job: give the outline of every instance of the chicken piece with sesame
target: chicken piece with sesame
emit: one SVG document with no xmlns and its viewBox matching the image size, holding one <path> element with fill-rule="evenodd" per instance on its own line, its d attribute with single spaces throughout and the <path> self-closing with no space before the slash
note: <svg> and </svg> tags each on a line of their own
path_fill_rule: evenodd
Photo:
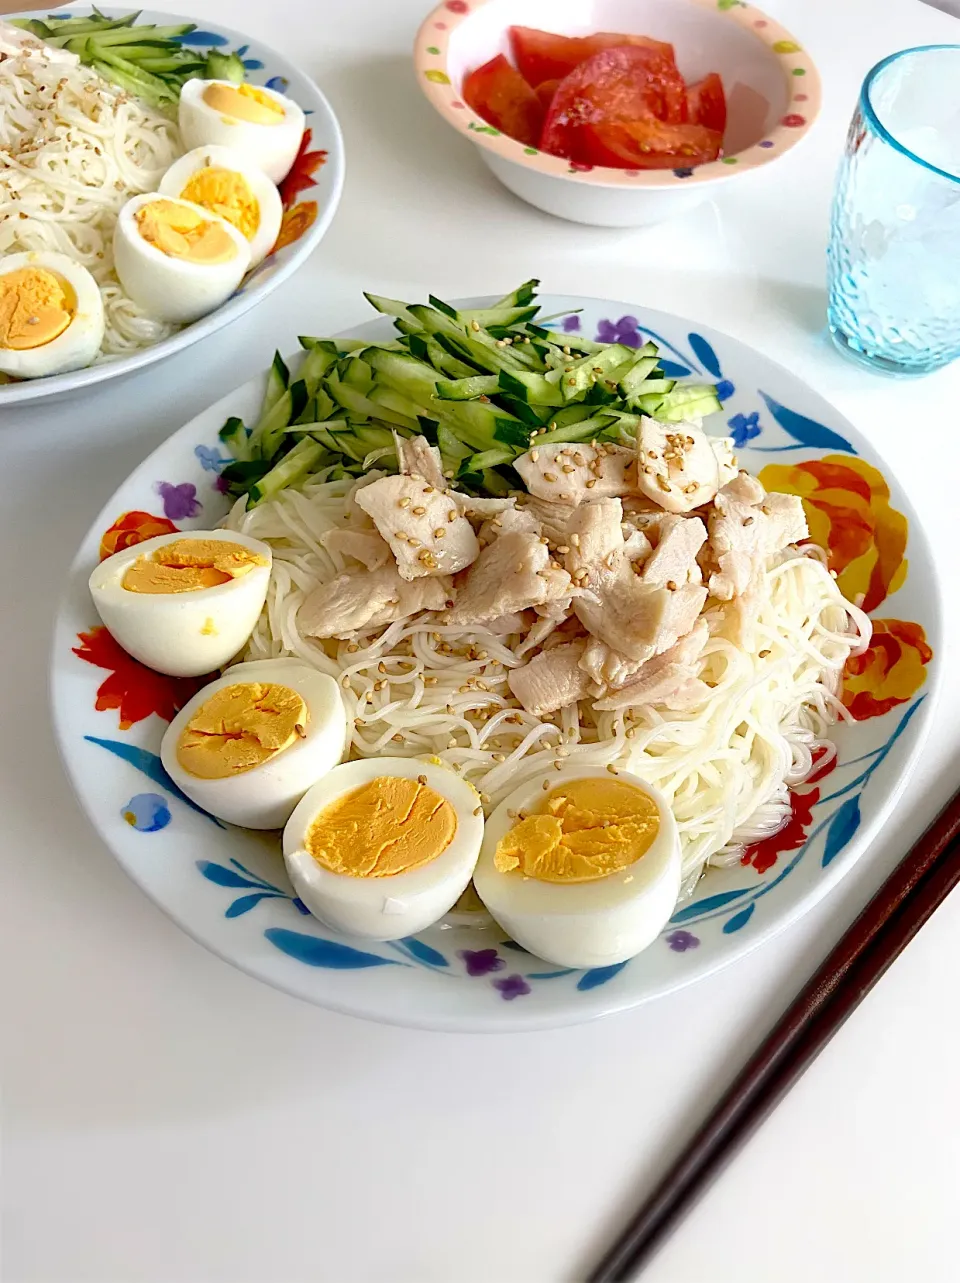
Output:
<svg viewBox="0 0 960 1283">
<path fill-rule="evenodd" d="M 424 610 L 441 610 L 454 598 L 450 578 L 424 577 L 412 582 L 402 579 L 395 564 L 391 563 L 372 571 L 343 574 L 313 590 L 300 605 L 297 615 L 297 624 L 303 635 L 320 638 L 345 637 L 365 629 L 374 629 Z"/>
<path fill-rule="evenodd" d="M 406 439 L 395 432 L 394 439 L 400 472 L 412 476 L 414 480 L 420 480 L 438 490 L 443 490 L 447 483 L 443 474 L 441 457 L 439 449 L 433 446 L 420 434 Z"/>
<path fill-rule="evenodd" d="M 802 501 L 798 496 L 765 492 L 761 484 L 747 473 L 741 473 L 717 493 L 709 520 L 709 550 L 717 569 L 709 577 L 710 594 L 719 600 L 728 601 L 746 592 L 755 578 L 762 572 L 771 557 L 793 544 L 801 542 L 809 535 Z"/>
<path fill-rule="evenodd" d="M 502 535 L 482 550 L 474 563 L 457 581 L 458 593 L 456 604 L 448 616 L 448 623 L 455 625 L 472 625 L 574 595 L 570 575 L 552 560 L 548 549 L 541 539 L 529 532 L 513 532 Z"/>
<path fill-rule="evenodd" d="M 390 547 L 402 578 L 409 581 L 424 576 L 452 574 L 471 564 L 477 557 L 479 545 L 472 527 L 446 492 L 411 476 L 397 475 L 383 478 L 355 493 L 356 503 L 370 518 Z"/>
<path fill-rule="evenodd" d="M 533 447 L 513 462 L 530 494 L 539 499 L 568 503 L 575 506 L 590 499 L 637 493 L 636 454 L 631 449 L 611 444 L 594 445 L 571 443 Z"/>
<path fill-rule="evenodd" d="M 717 493 L 719 482 L 719 462 L 710 440 L 698 425 L 686 422 L 668 424 L 645 416 L 641 420 L 637 435 L 638 485 L 643 494 L 666 511 L 673 513 L 686 513 L 711 501 Z"/>
<path fill-rule="evenodd" d="M 542 716 L 574 703 L 590 694 L 590 681 L 588 676 L 579 666 L 584 647 L 582 640 L 562 644 L 542 653 L 525 665 L 512 670 L 508 675 L 508 685 L 525 710 L 536 716 Z"/>
</svg>

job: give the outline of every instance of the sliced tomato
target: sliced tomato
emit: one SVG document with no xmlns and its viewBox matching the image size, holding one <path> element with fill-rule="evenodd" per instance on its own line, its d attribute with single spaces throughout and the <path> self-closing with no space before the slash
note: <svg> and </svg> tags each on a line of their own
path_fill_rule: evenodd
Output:
<svg viewBox="0 0 960 1283">
<path fill-rule="evenodd" d="M 545 115 L 545 108 L 535 92 L 501 53 L 471 73 L 464 80 L 462 94 L 464 101 L 489 124 L 511 137 L 529 146 L 538 146 Z"/>
<path fill-rule="evenodd" d="M 717 131 L 695 124 L 669 125 L 648 117 L 640 120 L 615 122 L 598 122 L 585 125 L 581 132 L 582 154 L 580 158 L 594 165 L 616 168 L 641 169 L 665 169 L 694 167 L 716 159 L 720 154 L 722 135 Z"/>
<path fill-rule="evenodd" d="M 606 50 L 584 61 L 559 84 L 546 117 L 540 147 L 550 153 L 582 161 L 587 159 L 581 152 L 579 133 L 585 124 L 640 120 L 648 116 L 674 123 L 682 121 L 686 112 L 686 93 L 684 83 L 675 68 L 658 52 L 647 47 L 629 46 Z"/>
<path fill-rule="evenodd" d="M 631 45 L 650 48 L 658 52 L 675 66 L 673 45 L 646 37 L 604 32 L 582 37 L 565 36 L 524 27 L 515 26 L 510 28 L 510 39 L 515 62 L 527 82 L 536 89 L 545 80 L 565 78 L 581 63 L 606 49 Z"/>
<path fill-rule="evenodd" d="M 546 113 L 552 104 L 553 98 L 558 87 L 561 81 L 557 79 L 551 79 L 544 81 L 537 85 L 535 92 L 543 105 Z"/>
<path fill-rule="evenodd" d="M 718 73 L 710 73 L 700 81 L 687 87 L 688 118 L 691 123 L 702 125 L 710 129 L 723 133 L 726 127 L 727 108 L 722 81 Z"/>
</svg>

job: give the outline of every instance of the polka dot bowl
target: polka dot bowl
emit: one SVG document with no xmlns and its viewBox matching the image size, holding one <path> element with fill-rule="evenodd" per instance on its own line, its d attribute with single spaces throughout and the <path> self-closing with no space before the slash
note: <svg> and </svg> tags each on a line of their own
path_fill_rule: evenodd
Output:
<svg viewBox="0 0 960 1283">
<path fill-rule="evenodd" d="M 683 212 L 714 194 L 716 186 L 770 165 L 794 148 L 813 126 L 820 107 L 820 80 L 813 61 L 797 39 L 761 11 L 741 0 L 445 0 L 427 16 L 414 44 L 418 84 L 444 119 L 478 146 L 482 159 L 509 190 L 535 207 L 562 218 L 591 225 L 626 227 L 658 222 Z M 522 25 L 572 36 L 608 31 L 650 36 L 673 43 L 680 72 L 689 83 L 717 70 L 724 82 L 729 114 L 721 159 L 698 167 L 660 170 L 628 170 L 582 166 L 519 143 L 490 126 L 461 100 L 464 76 L 498 53 L 509 54 L 509 26 Z"/>
</svg>

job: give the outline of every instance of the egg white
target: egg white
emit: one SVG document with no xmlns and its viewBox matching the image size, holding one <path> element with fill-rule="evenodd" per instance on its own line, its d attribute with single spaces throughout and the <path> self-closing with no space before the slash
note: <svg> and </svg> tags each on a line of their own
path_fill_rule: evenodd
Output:
<svg viewBox="0 0 960 1283">
<path fill-rule="evenodd" d="M 211 107 L 204 99 L 204 93 L 211 84 L 223 84 L 235 89 L 236 85 L 229 81 L 192 79 L 185 84 L 181 92 L 179 107 L 179 127 L 184 144 L 190 149 L 215 144 L 231 147 L 241 152 L 276 184 L 281 183 L 290 170 L 297 155 L 305 128 L 304 113 L 297 103 L 283 94 L 261 86 L 257 86 L 283 109 L 285 119 L 275 124 L 259 124 L 228 115 Z"/>
<path fill-rule="evenodd" d="M 156 192 L 133 196 L 121 209 L 114 231 L 114 255 L 116 272 L 124 289 L 131 299 L 156 318 L 175 324 L 188 324 L 214 310 L 225 302 L 239 285 L 251 262 L 251 245 L 232 224 L 198 205 Z M 190 262 L 164 253 L 142 237 L 135 215 L 143 206 L 157 200 L 171 201 L 192 209 L 208 221 L 218 223 L 226 230 L 236 249 L 235 255 L 226 262 L 207 264 Z"/>
<path fill-rule="evenodd" d="M 89 588 L 93 602 L 106 628 L 123 649 L 150 668 L 172 676 L 201 676 L 222 667 L 237 655 L 253 632 L 266 598 L 273 556 L 269 545 L 244 534 L 222 530 L 210 531 L 186 530 L 155 537 L 118 552 L 101 562 L 90 575 Z M 140 593 L 123 588 L 123 575 L 138 558 L 184 538 L 225 541 L 238 544 L 267 559 L 264 566 L 257 565 L 239 577 L 213 587 L 178 593 Z"/>
<path fill-rule="evenodd" d="M 631 958 L 653 942 L 674 911 L 680 887 L 681 859 L 676 821 L 664 796 L 646 781 L 621 769 L 616 777 L 645 791 L 657 805 L 661 827 L 649 849 L 634 864 L 598 880 L 564 885 L 496 870 L 494 859 L 498 843 L 517 822 L 515 817 L 521 809 L 530 815 L 539 809 L 545 796 L 565 782 L 590 778 L 609 778 L 605 769 L 570 766 L 559 772 L 542 773 L 518 788 L 495 809 L 486 823 L 480 856 L 474 874 L 474 887 L 490 913 L 511 938 L 535 955 L 559 966 L 580 968 L 612 965 Z"/>
<path fill-rule="evenodd" d="M 287 870 L 298 896 L 314 916 L 337 931 L 379 941 L 398 939 L 419 932 L 439 919 L 453 906 L 468 884 L 475 866 L 483 834 L 483 817 L 476 814 L 480 800 L 473 788 L 447 768 L 420 759 L 379 757 L 344 763 L 333 770 L 310 789 L 294 811 L 283 833 L 283 852 Z M 306 850 L 306 836 L 317 814 L 340 797 L 377 778 L 386 776 L 413 779 L 425 775 L 428 785 L 449 802 L 456 812 L 457 830 L 449 846 L 429 864 L 389 877 L 356 877 L 332 872 L 322 867 Z"/>
<path fill-rule="evenodd" d="M 277 187 L 259 168 L 233 147 L 209 145 L 192 149 L 176 161 L 166 172 L 159 185 L 160 192 L 165 195 L 180 198 L 185 187 L 197 172 L 206 168 L 214 167 L 236 172 L 247 182 L 258 205 L 259 222 L 257 228 L 249 242 L 251 267 L 260 263 L 271 250 L 279 234 L 282 218 L 282 203 Z"/>
<path fill-rule="evenodd" d="M 71 287 L 76 299 L 76 310 L 69 325 L 58 337 L 34 349 L 14 350 L 0 346 L 0 372 L 22 379 L 39 377 L 72 371 L 89 365 L 99 353 L 104 337 L 104 310 L 100 291 L 91 273 L 66 255 L 48 251 L 27 251 L 3 257 L 0 261 L 0 276 L 24 268 L 42 268 L 58 275 Z"/>
<path fill-rule="evenodd" d="M 307 790 L 340 762 L 347 743 L 347 717 L 336 680 L 293 657 L 238 663 L 197 693 L 174 718 L 163 737 L 160 754 L 162 764 L 176 785 L 196 804 L 219 819 L 243 827 L 257 830 L 282 828 Z M 177 745 L 191 718 L 207 700 L 226 687 L 246 682 L 275 683 L 289 687 L 301 695 L 308 709 L 305 737 L 258 766 L 225 779 L 203 779 L 192 774 L 178 762 Z"/>
</svg>

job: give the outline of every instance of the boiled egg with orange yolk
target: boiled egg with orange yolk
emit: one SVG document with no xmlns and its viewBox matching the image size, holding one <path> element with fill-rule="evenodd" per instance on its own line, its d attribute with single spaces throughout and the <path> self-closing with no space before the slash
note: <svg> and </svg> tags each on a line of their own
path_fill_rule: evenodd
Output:
<svg viewBox="0 0 960 1283">
<path fill-rule="evenodd" d="M 279 184 L 290 170 L 297 155 L 304 131 L 305 117 L 300 107 L 285 95 L 269 89 L 244 83 L 238 85 L 228 80 L 188 80 L 181 92 L 179 108 L 179 126 L 184 144 L 191 149 L 213 144 L 231 147 L 242 153 L 275 183 Z"/>
<path fill-rule="evenodd" d="M 473 885 L 487 909 L 509 936 L 533 954 L 562 967 L 598 967 L 623 962 L 650 945 L 673 914 L 680 887 L 681 855 L 676 823 L 664 796 L 641 778 L 623 771 L 572 766 L 534 778 L 506 798 L 489 817 Z"/>
<path fill-rule="evenodd" d="M 29 251 L 0 258 L 0 372 L 23 379 L 67 372 L 88 366 L 99 353 L 104 333 L 104 316 L 102 299 L 98 286 L 89 271 L 65 255 L 43 251 Z"/>
<path fill-rule="evenodd" d="M 131 198 L 121 209 L 114 232 L 114 253 L 116 272 L 127 295 L 153 317 L 172 323 L 185 324 L 198 319 L 223 304 L 240 283 L 251 263 L 251 243 L 232 223 L 198 204 L 158 193 L 148 193 Z"/>
<path fill-rule="evenodd" d="M 151 669 L 174 676 L 200 676 L 221 667 L 235 657 L 250 638 L 265 602 L 272 564 L 271 547 L 261 541 L 236 532 L 216 530 L 180 532 L 155 537 L 113 554 L 98 565 L 88 581 L 92 599 L 106 628 L 122 648 Z"/>
<path fill-rule="evenodd" d="M 394 940 L 419 932 L 443 916 L 454 905 L 470 881 L 482 841 L 483 819 L 478 793 L 449 769 L 419 758 L 376 758 L 343 763 L 316 783 L 297 806 L 283 832 L 283 852 L 287 870 L 297 894 L 312 914 L 334 930 L 375 940 Z"/>
<path fill-rule="evenodd" d="M 178 787 L 197 805 L 225 822 L 252 829 L 282 828 L 307 790 L 335 767 L 343 755 L 347 739 L 347 718 L 336 680 L 293 657 L 236 664 L 192 698 L 171 722 L 161 744 L 161 763 Z"/>
<path fill-rule="evenodd" d="M 282 205 L 278 189 L 262 171 L 231 147 L 211 145 L 193 149 L 173 164 L 160 182 L 160 193 L 189 201 L 225 219 L 240 231 L 249 242 L 252 267 L 261 262 L 271 250 L 279 234 L 282 217 Z"/>
</svg>

